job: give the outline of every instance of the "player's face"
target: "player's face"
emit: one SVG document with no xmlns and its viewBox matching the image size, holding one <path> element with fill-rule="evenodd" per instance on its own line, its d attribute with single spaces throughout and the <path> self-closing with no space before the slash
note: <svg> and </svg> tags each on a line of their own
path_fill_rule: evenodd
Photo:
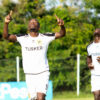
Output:
<svg viewBox="0 0 100 100">
<path fill-rule="evenodd" d="M 99 41 L 100 43 L 100 34 L 95 34 L 94 37 L 94 41 L 98 43 Z"/>
<path fill-rule="evenodd" d="M 28 30 L 31 32 L 38 32 L 39 28 L 40 28 L 39 23 L 36 19 L 31 19 L 29 22 L 28 26 Z"/>
</svg>

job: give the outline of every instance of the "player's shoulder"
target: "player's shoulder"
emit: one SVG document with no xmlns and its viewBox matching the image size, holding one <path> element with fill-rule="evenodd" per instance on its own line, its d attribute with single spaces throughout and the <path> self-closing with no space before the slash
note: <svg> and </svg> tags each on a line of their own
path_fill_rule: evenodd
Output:
<svg viewBox="0 0 100 100">
<path fill-rule="evenodd" d="M 40 36 L 45 37 L 45 36 L 48 37 L 55 36 L 55 33 L 52 33 L 48 32 L 46 33 L 40 33 Z"/>
<path fill-rule="evenodd" d="M 87 45 L 87 49 L 91 48 L 93 45 L 93 41 L 91 42 Z"/>
<path fill-rule="evenodd" d="M 15 35 L 18 37 L 28 37 L 28 34 L 17 34 L 19 35 Z"/>
</svg>

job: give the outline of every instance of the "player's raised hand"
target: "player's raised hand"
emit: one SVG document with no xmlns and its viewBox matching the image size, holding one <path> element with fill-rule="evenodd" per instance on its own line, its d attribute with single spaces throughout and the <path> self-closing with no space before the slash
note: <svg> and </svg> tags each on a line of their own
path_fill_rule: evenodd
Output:
<svg viewBox="0 0 100 100">
<path fill-rule="evenodd" d="M 55 16 L 57 20 L 59 26 L 63 26 L 64 25 L 64 21 L 62 19 L 58 18 L 58 17 L 55 13 Z"/>
<path fill-rule="evenodd" d="M 9 23 L 8 24 L 11 22 L 12 18 L 12 9 L 9 14 L 5 17 L 5 23 Z"/>
</svg>

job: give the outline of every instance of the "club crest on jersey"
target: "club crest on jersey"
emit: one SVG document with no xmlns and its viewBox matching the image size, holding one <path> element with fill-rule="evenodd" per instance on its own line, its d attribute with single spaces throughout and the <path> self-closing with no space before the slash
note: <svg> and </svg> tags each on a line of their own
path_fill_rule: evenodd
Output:
<svg viewBox="0 0 100 100">
<path fill-rule="evenodd" d="M 40 45 L 42 45 L 42 41 L 41 40 L 37 40 L 37 44 Z"/>
</svg>

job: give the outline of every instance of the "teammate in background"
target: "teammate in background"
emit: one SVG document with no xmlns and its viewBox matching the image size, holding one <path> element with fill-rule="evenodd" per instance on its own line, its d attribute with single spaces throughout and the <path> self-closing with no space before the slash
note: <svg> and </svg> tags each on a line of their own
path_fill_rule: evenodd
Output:
<svg viewBox="0 0 100 100">
<path fill-rule="evenodd" d="M 88 66 L 91 71 L 91 87 L 92 87 L 91 91 L 93 92 L 94 96 L 95 99 L 93 100 L 100 100 L 100 29 L 96 29 L 93 35 L 94 37 L 94 38 L 93 42 L 89 45 L 88 44 L 87 51 L 88 55 L 87 58 L 87 62 Z"/>
<path fill-rule="evenodd" d="M 48 86 L 49 76 L 49 67 L 47 57 L 47 51 L 49 43 L 55 39 L 61 38 L 61 37 L 65 36 L 66 32 L 64 25 L 64 21 L 56 16 L 57 21 L 59 26 L 61 27 L 60 32 L 51 33 L 47 34 L 49 33 L 42 34 L 38 32 L 40 28 L 40 25 L 37 19 L 32 19 L 29 21 L 28 28 L 29 33 L 25 35 L 12 35 L 8 34 L 8 26 L 11 21 L 12 17 L 12 13 L 11 11 L 9 15 L 5 17 L 4 30 L 3 37 L 8 40 L 13 42 L 17 42 L 16 41 L 20 43 L 22 50 L 23 67 L 26 79 L 26 83 L 28 88 L 29 96 L 29 100 L 45 100 L 45 97 Z"/>
</svg>

